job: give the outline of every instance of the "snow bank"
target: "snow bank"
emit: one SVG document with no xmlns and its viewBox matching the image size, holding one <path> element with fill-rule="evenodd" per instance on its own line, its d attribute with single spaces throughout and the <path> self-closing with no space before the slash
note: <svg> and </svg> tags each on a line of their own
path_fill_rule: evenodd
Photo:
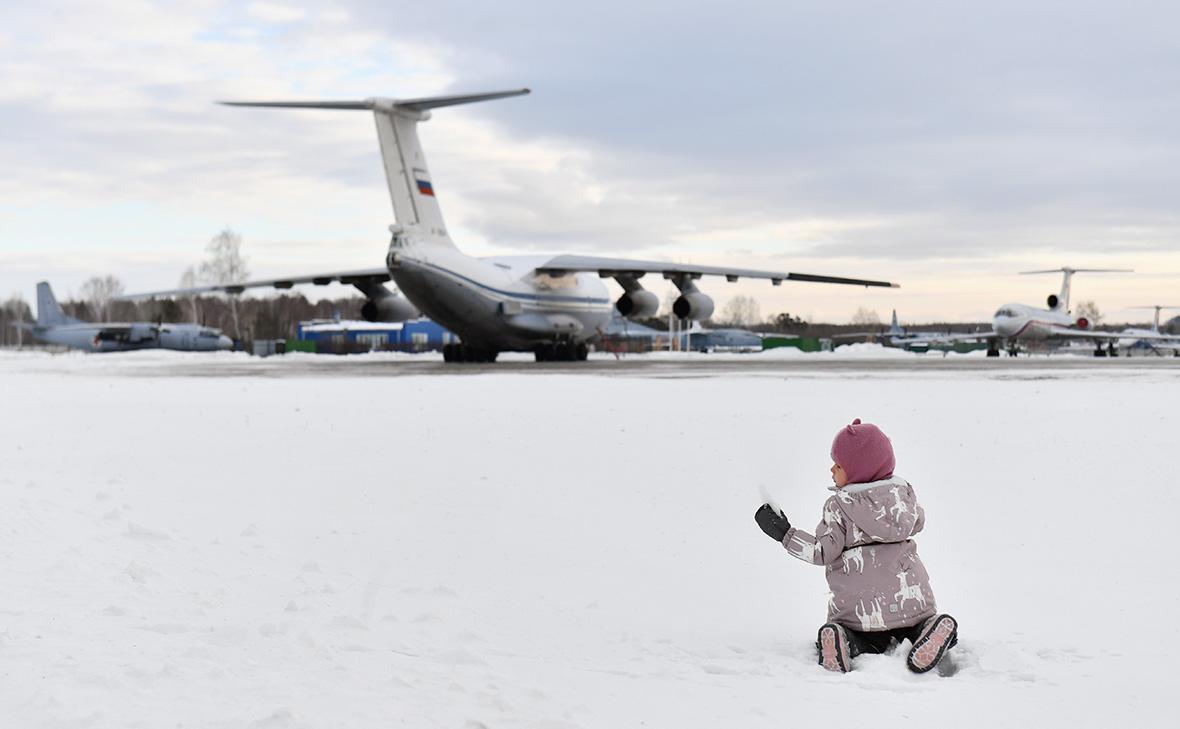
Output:
<svg viewBox="0 0 1180 729">
<path fill-rule="evenodd" d="M 1167 617 L 1180 600 L 1166 518 L 1180 507 L 1178 491 L 1158 482 L 1159 456 L 1173 451 L 1178 431 L 1173 370 L 1126 382 L 1117 371 L 1077 380 L 986 379 L 969 372 L 932 381 L 811 374 L 807 377 L 616 378 L 535 374 L 399 378 L 131 377 L 45 371 L 38 357 L 0 368 L 5 410 L 0 422 L 0 553 L 0 656 L 8 727 L 344 727 L 397 725 L 459 727 L 783 727 L 840 719 L 912 726 L 1171 726 L 1177 623 Z M 963 635 L 943 675 L 908 675 L 901 655 L 861 657 L 849 676 L 828 675 L 815 664 L 812 642 L 825 610 L 823 571 L 792 559 L 752 524 L 761 491 L 774 495 L 791 519 L 810 530 L 821 516 L 831 434 L 854 416 L 880 423 L 895 441 L 900 473 L 913 481 L 929 516 L 919 543 L 941 607 L 959 617 Z"/>
</svg>

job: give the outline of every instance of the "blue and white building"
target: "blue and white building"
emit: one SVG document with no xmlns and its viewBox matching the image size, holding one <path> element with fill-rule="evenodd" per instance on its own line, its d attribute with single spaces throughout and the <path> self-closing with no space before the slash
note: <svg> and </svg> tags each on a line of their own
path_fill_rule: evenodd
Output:
<svg viewBox="0 0 1180 729">
<path fill-rule="evenodd" d="M 404 322 L 371 322 L 360 320 L 315 320 L 300 322 L 297 329 L 299 339 L 329 346 L 365 345 L 371 350 L 391 349 L 417 351 L 438 350 L 445 344 L 458 341 L 457 336 L 431 320 L 423 318 Z"/>
</svg>

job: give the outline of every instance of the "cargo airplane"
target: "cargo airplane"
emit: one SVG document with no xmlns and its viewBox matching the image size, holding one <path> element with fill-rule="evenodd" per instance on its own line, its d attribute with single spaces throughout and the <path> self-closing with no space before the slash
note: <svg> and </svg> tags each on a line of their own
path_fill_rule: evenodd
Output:
<svg viewBox="0 0 1180 729">
<path fill-rule="evenodd" d="M 418 138 L 417 125 L 431 118 L 432 109 L 528 94 L 528 88 L 509 91 L 412 99 L 373 98 L 355 101 L 221 102 L 228 106 L 365 111 L 373 113 L 387 185 L 396 218 L 383 268 L 236 283 L 135 295 L 141 297 L 217 291 L 235 294 L 252 287 L 288 288 L 299 283 L 326 284 L 335 281 L 356 286 L 368 297 L 363 314 L 370 320 L 397 321 L 424 314 L 459 336 L 461 342 L 444 347 L 444 359 L 449 362 L 489 362 L 501 351 L 532 351 L 538 361 L 586 359 L 587 340 L 608 326 L 613 308 L 631 319 L 655 315 L 660 304 L 657 295 L 643 287 L 640 280 L 650 273 L 671 281 L 681 293 L 672 306 L 675 314 L 685 320 L 704 320 L 711 316 L 715 302 L 695 285 L 702 276 L 722 276 L 731 282 L 744 278 L 769 279 L 775 286 L 786 280 L 877 287 L 897 287 L 890 282 L 808 274 L 577 255 L 471 257 L 461 252 L 452 241 L 441 213 L 438 188 L 431 176 Z M 601 279 L 613 278 L 624 290 L 615 302 Z M 405 298 L 401 298 L 383 285 L 392 279 Z"/>
</svg>

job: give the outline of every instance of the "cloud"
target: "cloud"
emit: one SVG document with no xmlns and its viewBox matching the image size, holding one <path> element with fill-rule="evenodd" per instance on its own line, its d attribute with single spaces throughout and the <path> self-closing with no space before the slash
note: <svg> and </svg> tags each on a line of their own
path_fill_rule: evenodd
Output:
<svg viewBox="0 0 1180 729">
<path fill-rule="evenodd" d="M 363 114 L 225 109 L 209 102 L 227 98 L 361 98 L 532 86 L 530 97 L 438 111 L 421 132 L 444 213 L 462 248 L 475 253 L 600 252 L 737 264 L 750 261 L 802 270 L 895 278 L 914 307 L 957 307 L 912 293 L 914 280 L 942 291 L 928 265 L 956 271 L 1003 271 L 1030 258 L 1035 266 L 1090 263 L 1091 257 L 1163 262 L 1180 234 L 1173 192 L 1180 187 L 1180 98 L 1169 92 L 1180 80 L 1180 11 L 1156 4 L 892 3 L 857 7 L 792 2 L 628 3 L 606 0 L 587 7 L 508 0 L 492 5 L 355 1 L 322 8 L 186 0 L 176 3 L 65 3 L 6 9 L 0 37 L 0 111 L 5 119 L 0 158 L 0 254 L 40 255 L 47 270 L 80 251 L 111 267 L 147 254 L 160 256 L 145 287 L 170 286 L 208 238 L 228 223 L 243 232 L 255 271 L 305 269 L 335 255 L 348 266 L 379 262 L 391 217 L 371 122 Z M 995 302 L 960 285 L 965 310 L 990 310 Z M 0 287 L 28 287 L 12 269 L 0 271 Z M 838 312 L 848 305 L 818 292 L 811 300 Z"/>
<path fill-rule="evenodd" d="M 274 3 L 262 2 L 251 2 L 246 7 L 247 12 L 250 17 L 269 23 L 292 23 L 303 19 L 307 16 L 304 10 Z"/>
</svg>

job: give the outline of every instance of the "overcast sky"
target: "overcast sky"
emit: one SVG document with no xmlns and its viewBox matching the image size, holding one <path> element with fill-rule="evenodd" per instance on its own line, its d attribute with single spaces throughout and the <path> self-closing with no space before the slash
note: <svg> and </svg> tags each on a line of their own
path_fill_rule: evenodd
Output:
<svg viewBox="0 0 1180 729">
<path fill-rule="evenodd" d="M 1040 303 L 1059 281 L 1012 275 L 1021 270 L 1069 265 L 1135 268 L 1138 274 L 1079 277 L 1073 292 L 1121 320 L 1134 316 L 1125 306 L 1180 302 L 1180 7 L 1168 2 L 618 2 L 453 2 L 225 3 L 197 0 L 162 3 L 91 1 L 4 5 L 0 18 L 0 294 L 32 296 L 35 281 L 48 277 L 64 298 L 92 274 L 115 274 L 132 290 L 172 287 L 223 226 L 240 232 L 255 276 L 381 265 L 392 219 L 371 118 L 362 113 L 241 110 L 214 106 L 213 99 L 403 97 L 530 86 L 531 96 L 439 111 L 421 130 L 438 197 L 458 246 L 473 254 L 586 252 L 881 278 L 902 282 L 899 292 L 804 284 L 710 283 L 720 306 L 736 292 L 755 295 L 765 314 L 782 311 L 845 322 L 860 305 L 910 321 L 985 319 L 1006 300 Z"/>
</svg>

